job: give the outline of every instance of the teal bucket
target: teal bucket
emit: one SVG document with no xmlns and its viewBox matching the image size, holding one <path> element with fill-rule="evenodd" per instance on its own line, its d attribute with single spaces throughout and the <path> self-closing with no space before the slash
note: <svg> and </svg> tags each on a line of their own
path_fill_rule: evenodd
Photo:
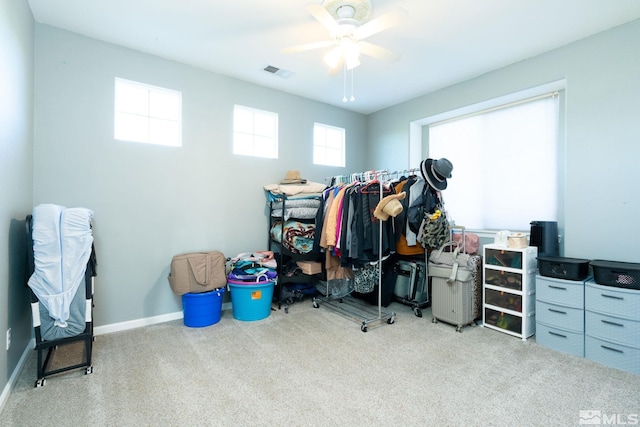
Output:
<svg viewBox="0 0 640 427">
<path fill-rule="evenodd" d="M 251 321 L 260 320 L 266 318 L 270 315 L 274 286 L 274 281 L 246 282 L 228 280 L 228 284 L 230 292 L 233 315 L 235 319 L 245 321 Z"/>
<path fill-rule="evenodd" d="M 221 288 L 216 290 L 200 293 L 187 293 L 182 295 L 183 310 L 184 316 L 184 325 L 190 327 L 204 327 L 212 325 L 219 322 L 221 317 L 222 301 L 225 288 Z"/>
</svg>

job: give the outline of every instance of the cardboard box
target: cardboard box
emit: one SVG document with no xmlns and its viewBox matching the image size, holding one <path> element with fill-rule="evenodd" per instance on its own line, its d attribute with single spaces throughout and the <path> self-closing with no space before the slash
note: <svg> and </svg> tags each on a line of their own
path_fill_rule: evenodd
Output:
<svg viewBox="0 0 640 427">
<path fill-rule="evenodd" d="M 508 235 L 508 242 L 507 246 L 510 248 L 524 248 L 528 246 L 527 236 L 521 233 L 517 233 L 513 234 Z"/>
<path fill-rule="evenodd" d="M 296 263 L 301 269 L 304 274 L 311 275 L 318 274 L 322 272 L 322 265 L 320 262 L 314 261 L 297 261 Z"/>
</svg>

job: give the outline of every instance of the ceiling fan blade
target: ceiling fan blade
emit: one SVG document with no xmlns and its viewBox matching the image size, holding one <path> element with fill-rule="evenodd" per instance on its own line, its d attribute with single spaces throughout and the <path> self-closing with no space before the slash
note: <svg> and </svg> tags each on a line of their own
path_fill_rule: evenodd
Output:
<svg viewBox="0 0 640 427">
<path fill-rule="evenodd" d="M 337 43 L 333 40 L 329 40 L 327 41 L 323 41 L 305 44 L 293 46 L 281 49 L 281 53 L 293 53 L 310 50 L 315 49 L 323 48 L 333 46 Z"/>
<path fill-rule="evenodd" d="M 360 41 L 356 44 L 360 49 L 361 53 L 375 58 L 387 62 L 394 62 L 400 59 L 400 55 L 392 51 L 377 45 L 364 41 Z"/>
<path fill-rule="evenodd" d="M 338 28 L 338 24 L 331 14 L 327 10 L 325 7 L 319 4 L 308 5 L 306 9 L 309 13 L 326 28 L 331 32 L 335 31 Z"/>
<path fill-rule="evenodd" d="M 382 15 L 372 20 L 365 23 L 354 30 L 353 35 L 360 40 L 387 29 L 398 24 L 408 18 L 409 14 L 404 8 L 396 8 L 395 10 Z"/>
</svg>

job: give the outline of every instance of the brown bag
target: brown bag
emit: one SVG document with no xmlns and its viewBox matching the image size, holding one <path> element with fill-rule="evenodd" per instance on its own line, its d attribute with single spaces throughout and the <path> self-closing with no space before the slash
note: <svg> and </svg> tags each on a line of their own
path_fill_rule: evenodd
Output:
<svg viewBox="0 0 640 427">
<path fill-rule="evenodd" d="M 208 252 L 199 252 L 177 255 L 172 258 L 168 280 L 171 288 L 176 295 L 182 295 L 186 293 L 200 293 L 209 291 L 226 286 L 226 258 L 220 251 L 210 251 Z"/>
</svg>

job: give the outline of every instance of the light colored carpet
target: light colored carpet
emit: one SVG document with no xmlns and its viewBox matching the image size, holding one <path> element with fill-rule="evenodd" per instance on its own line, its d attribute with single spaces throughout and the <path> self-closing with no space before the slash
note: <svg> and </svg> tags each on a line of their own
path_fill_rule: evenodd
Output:
<svg viewBox="0 0 640 427">
<path fill-rule="evenodd" d="M 466 327 L 461 334 L 445 323 L 432 324 L 429 308 L 420 319 L 406 306 L 394 302 L 387 310 L 397 312 L 395 324 L 373 327 L 363 334 L 359 324 L 324 307 L 314 308 L 309 300 L 294 304 L 286 315 L 284 310 L 273 311 L 267 319 L 249 323 L 235 320 L 231 311 L 224 311 L 220 323 L 206 328 L 188 328 L 178 321 L 96 337 L 94 345 L 94 373 L 86 376 L 81 370 L 50 377 L 43 388 L 33 388 L 36 377 L 35 352 L 31 354 L 0 417 L 2 426 L 273 426 L 277 425 L 298 426 L 564 426 L 579 425 L 580 410 L 596 410 L 625 417 L 639 413 L 640 377 L 576 357 L 565 355 L 537 345 L 534 340 L 524 341 L 483 327 Z M 60 357 L 70 357 L 71 349 L 60 349 Z"/>
</svg>

